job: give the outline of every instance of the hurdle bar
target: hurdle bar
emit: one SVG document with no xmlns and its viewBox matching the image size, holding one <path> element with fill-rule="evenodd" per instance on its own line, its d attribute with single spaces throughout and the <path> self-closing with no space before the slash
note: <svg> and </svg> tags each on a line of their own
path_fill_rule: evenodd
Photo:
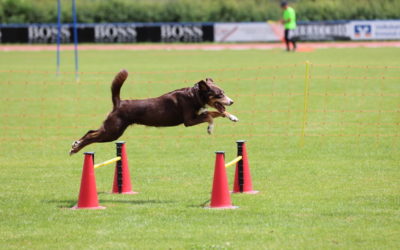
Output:
<svg viewBox="0 0 400 250">
<path fill-rule="evenodd" d="M 105 161 L 101 163 L 96 164 L 94 165 L 94 169 L 108 165 L 116 162 L 121 160 L 121 157 L 119 156 L 114 158 L 113 158 L 109 160 Z"/>
<path fill-rule="evenodd" d="M 230 162 L 226 164 L 225 163 L 225 168 L 227 168 L 235 164 L 241 160 L 242 160 L 242 156 L 239 156 L 237 157 Z"/>
</svg>

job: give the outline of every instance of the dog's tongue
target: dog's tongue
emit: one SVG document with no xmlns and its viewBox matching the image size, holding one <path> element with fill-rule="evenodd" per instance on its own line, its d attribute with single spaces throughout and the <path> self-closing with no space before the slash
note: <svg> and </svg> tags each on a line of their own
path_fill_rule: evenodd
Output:
<svg viewBox="0 0 400 250">
<path fill-rule="evenodd" d="M 221 104 L 218 102 L 215 103 L 215 107 L 219 112 L 223 113 L 225 111 L 225 107 Z"/>
</svg>

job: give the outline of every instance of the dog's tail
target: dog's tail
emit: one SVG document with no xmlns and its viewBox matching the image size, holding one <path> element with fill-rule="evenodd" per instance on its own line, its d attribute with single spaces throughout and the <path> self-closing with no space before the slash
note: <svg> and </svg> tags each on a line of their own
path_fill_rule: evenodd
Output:
<svg viewBox="0 0 400 250">
<path fill-rule="evenodd" d="M 124 82 L 127 78 L 128 76 L 128 72 L 125 70 L 121 70 L 115 77 L 112 83 L 111 87 L 112 97 L 113 107 L 115 108 L 119 106 L 120 102 L 120 90 Z"/>
</svg>

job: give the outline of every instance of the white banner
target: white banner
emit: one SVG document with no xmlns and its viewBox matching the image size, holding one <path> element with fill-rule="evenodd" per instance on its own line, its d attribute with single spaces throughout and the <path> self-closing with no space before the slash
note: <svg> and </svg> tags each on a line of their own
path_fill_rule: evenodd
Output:
<svg viewBox="0 0 400 250">
<path fill-rule="evenodd" d="M 350 35 L 352 40 L 400 40 L 400 20 L 381 20 L 377 21 L 350 21 L 350 30 L 351 34 Z"/>
<path fill-rule="evenodd" d="M 400 20 L 367 20 L 363 21 L 330 21 L 308 22 L 299 22 L 297 28 L 290 35 L 299 41 L 305 41 L 352 40 L 400 40 Z M 257 22 L 253 23 L 214 23 L 214 42 L 274 42 L 281 41 L 284 32 L 282 24 L 272 22 Z"/>
<path fill-rule="evenodd" d="M 265 22 L 261 23 L 215 23 L 214 28 L 214 41 L 218 42 L 273 42 L 280 41 L 283 34 L 283 29 L 280 24 L 276 24 L 276 25 Z"/>
</svg>

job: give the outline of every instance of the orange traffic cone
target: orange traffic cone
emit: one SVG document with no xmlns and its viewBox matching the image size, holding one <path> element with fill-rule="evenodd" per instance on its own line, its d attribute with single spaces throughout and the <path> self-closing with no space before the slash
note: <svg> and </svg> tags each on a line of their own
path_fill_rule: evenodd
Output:
<svg viewBox="0 0 400 250">
<path fill-rule="evenodd" d="M 94 171 L 94 152 L 84 152 L 84 162 L 82 174 L 80 190 L 78 204 L 71 209 L 103 209 L 106 207 L 99 206 L 98 197 L 96 187 L 96 183 Z"/>
<path fill-rule="evenodd" d="M 216 152 L 216 157 L 213 184 L 212 190 L 211 201 L 209 208 L 220 209 L 234 209 L 239 207 L 232 206 L 227 178 L 225 167 L 224 156 L 224 152 L 218 151 L 220 152 Z"/>
<path fill-rule="evenodd" d="M 116 142 L 117 154 L 117 156 L 121 156 L 121 160 L 116 162 L 116 165 L 113 186 L 112 193 L 117 194 L 115 193 L 122 194 L 137 194 L 137 192 L 134 192 L 132 189 L 129 170 L 128 164 L 128 160 L 126 150 L 126 146 L 125 142 Z"/>
<path fill-rule="evenodd" d="M 244 140 L 240 140 L 238 141 L 237 142 L 238 152 L 237 156 L 242 156 L 242 158 L 236 165 L 233 193 L 240 193 L 255 194 L 259 192 L 254 190 L 253 189 L 250 171 L 247 154 L 245 141 Z"/>
</svg>

